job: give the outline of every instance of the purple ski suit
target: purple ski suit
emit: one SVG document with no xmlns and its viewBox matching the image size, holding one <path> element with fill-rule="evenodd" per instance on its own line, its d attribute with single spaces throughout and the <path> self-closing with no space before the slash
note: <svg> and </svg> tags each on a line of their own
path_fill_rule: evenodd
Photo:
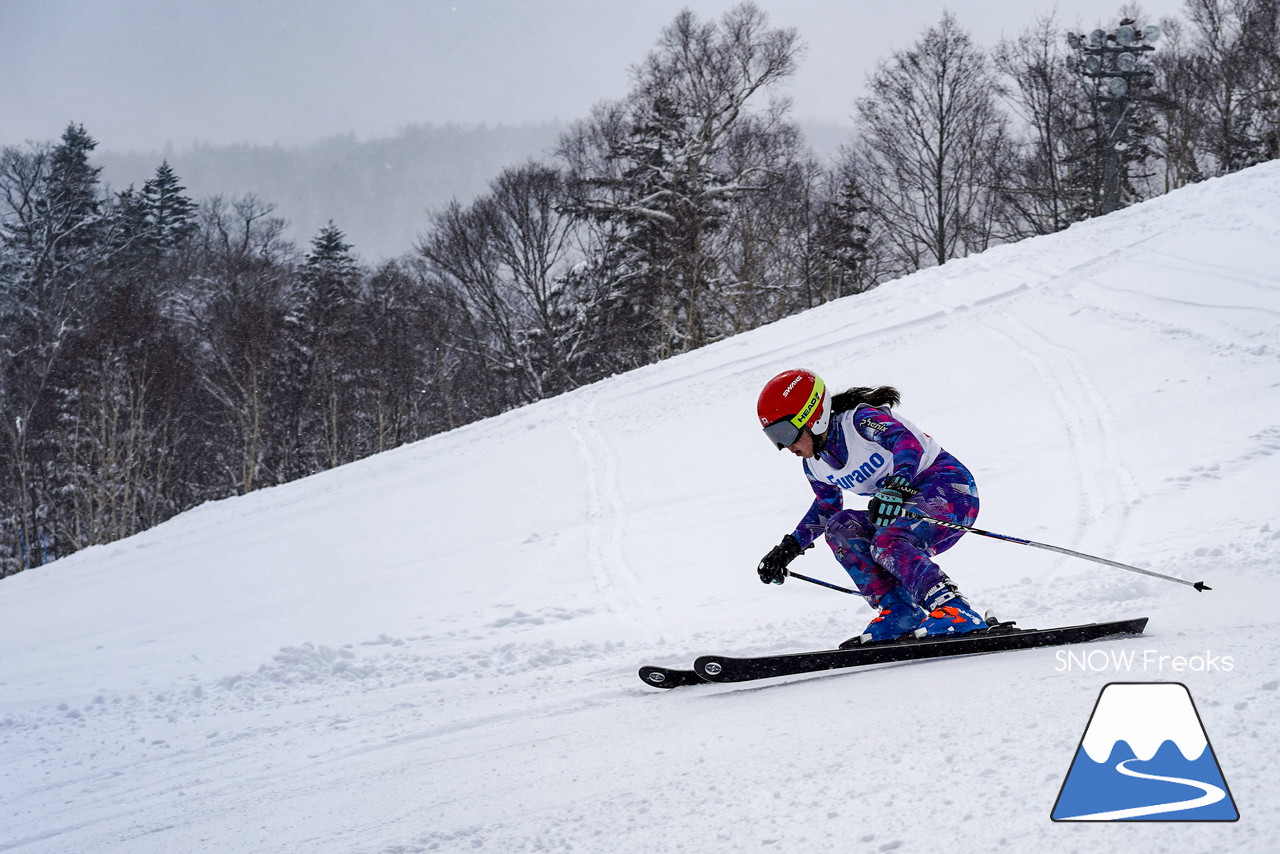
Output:
<svg viewBox="0 0 1280 854">
<path fill-rule="evenodd" d="M 803 549 L 821 534 L 870 606 L 877 607 L 882 596 L 902 585 L 918 603 L 926 591 L 947 578 L 931 558 L 953 546 L 964 532 L 902 517 L 888 526 L 877 529 L 866 510 L 843 509 L 843 490 L 866 496 L 873 495 L 890 476 L 903 476 L 919 493 L 907 498 L 903 509 L 972 527 L 979 508 L 977 489 L 970 471 L 914 425 L 885 409 L 864 404 L 833 416 L 822 452 L 803 464 L 816 498 L 793 534 Z"/>
</svg>

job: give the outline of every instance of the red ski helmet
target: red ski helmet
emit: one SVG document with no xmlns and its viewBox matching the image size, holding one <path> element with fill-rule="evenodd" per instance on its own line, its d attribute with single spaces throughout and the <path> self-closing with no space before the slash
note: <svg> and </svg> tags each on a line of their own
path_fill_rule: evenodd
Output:
<svg viewBox="0 0 1280 854">
<path fill-rule="evenodd" d="M 780 449 L 793 445 L 807 427 L 814 435 L 825 434 L 830 420 L 830 396 L 822 379 L 812 372 L 805 370 L 789 370 L 777 375 L 767 382 L 758 398 L 757 411 L 760 423 L 767 437 Z"/>
</svg>

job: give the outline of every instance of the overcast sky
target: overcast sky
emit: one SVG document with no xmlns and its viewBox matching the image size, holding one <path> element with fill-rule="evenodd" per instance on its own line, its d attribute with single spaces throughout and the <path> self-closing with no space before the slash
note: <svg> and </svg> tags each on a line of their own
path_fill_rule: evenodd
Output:
<svg viewBox="0 0 1280 854">
<path fill-rule="evenodd" d="M 0 0 L 0 144 L 57 139 L 69 120 L 83 123 L 105 151 L 158 151 L 171 144 L 181 151 L 196 142 L 294 145 L 348 132 L 362 139 L 391 135 L 408 124 L 457 122 L 522 123 L 583 118 L 594 103 L 626 94 L 630 67 L 641 60 L 680 9 L 689 6 L 702 18 L 717 17 L 736 0 L 237 0 Z M 979 43 L 989 47 L 1055 10 L 1063 25 L 1115 26 L 1122 3 L 1109 0 L 991 0 L 983 4 L 919 0 L 757 0 L 775 26 L 795 26 L 808 48 L 786 91 L 795 101 L 794 117 L 851 124 L 852 102 L 876 61 L 910 45 L 950 7 Z M 1146 0 L 1143 24 L 1180 11 L 1182 0 Z"/>
</svg>

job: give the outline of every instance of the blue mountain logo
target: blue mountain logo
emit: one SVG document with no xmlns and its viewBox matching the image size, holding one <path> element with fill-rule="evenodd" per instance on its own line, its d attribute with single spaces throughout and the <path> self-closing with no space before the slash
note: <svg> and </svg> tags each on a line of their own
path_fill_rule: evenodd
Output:
<svg viewBox="0 0 1280 854">
<path fill-rule="evenodd" d="M 1055 821 L 1236 821 L 1240 817 L 1188 689 L 1182 683 L 1110 683 L 1102 689 L 1050 817 Z"/>
</svg>

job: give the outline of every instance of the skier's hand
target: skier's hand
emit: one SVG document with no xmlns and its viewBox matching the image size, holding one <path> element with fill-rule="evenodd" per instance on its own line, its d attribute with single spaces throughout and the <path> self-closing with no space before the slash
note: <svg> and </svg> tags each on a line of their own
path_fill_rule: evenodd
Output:
<svg viewBox="0 0 1280 854">
<path fill-rule="evenodd" d="M 868 505 L 868 512 L 874 525 L 878 527 L 888 526 L 902 514 L 906 496 L 917 494 L 905 478 L 900 476 L 891 476 L 871 499 Z"/>
<path fill-rule="evenodd" d="M 785 579 L 787 567 L 791 561 L 801 553 L 802 549 L 795 537 L 788 533 L 760 562 L 757 570 L 762 583 L 782 584 Z"/>
</svg>

